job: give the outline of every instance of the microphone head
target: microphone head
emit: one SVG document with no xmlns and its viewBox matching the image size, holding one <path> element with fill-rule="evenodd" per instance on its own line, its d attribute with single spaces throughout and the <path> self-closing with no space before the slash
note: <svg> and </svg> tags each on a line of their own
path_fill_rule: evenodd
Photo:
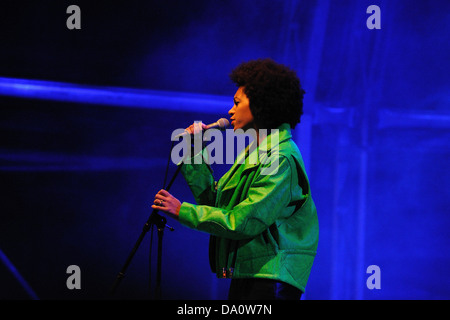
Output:
<svg viewBox="0 0 450 320">
<path fill-rule="evenodd" d="M 218 127 L 220 130 L 224 130 L 230 125 L 229 121 L 225 118 L 222 118 L 217 121 Z"/>
</svg>

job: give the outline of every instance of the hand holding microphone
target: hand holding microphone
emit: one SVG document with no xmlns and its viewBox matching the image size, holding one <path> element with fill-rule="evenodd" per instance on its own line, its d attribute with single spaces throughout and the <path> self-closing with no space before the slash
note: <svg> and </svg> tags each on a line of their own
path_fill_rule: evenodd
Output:
<svg viewBox="0 0 450 320">
<path fill-rule="evenodd" d="M 195 123 L 189 126 L 181 136 L 186 134 L 195 135 L 199 133 L 208 129 L 208 125 L 205 124 L 201 122 L 195 122 Z"/>
</svg>

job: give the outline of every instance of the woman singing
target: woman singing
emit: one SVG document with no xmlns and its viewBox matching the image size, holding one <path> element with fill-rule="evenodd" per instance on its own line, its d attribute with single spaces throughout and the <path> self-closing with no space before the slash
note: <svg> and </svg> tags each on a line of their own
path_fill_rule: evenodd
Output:
<svg viewBox="0 0 450 320">
<path fill-rule="evenodd" d="M 204 160 L 199 164 L 194 161 L 184 164 L 181 170 L 196 200 L 196 204 L 181 202 L 165 190 L 160 190 L 155 196 L 153 208 L 165 213 L 187 227 L 210 234 L 210 262 L 212 270 L 221 278 L 232 278 L 228 296 L 229 300 L 248 299 L 283 299 L 298 300 L 305 290 L 318 245 L 318 219 L 301 153 L 292 138 L 291 131 L 298 124 L 303 113 L 303 91 L 296 73 L 287 67 L 266 58 L 243 63 L 233 70 L 229 78 L 239 87 L 234 97 L 234 106 L 228 111 L 233 129 L 254 130 L 256 136 L 253 142 L 256 147 L 243 150 L 227 173 L 216 183 L 210 167 Z M 185 129 L 192 134 L 196 134 L 207 126 L 197 123 Z M 276 170 L 263 171 L 269 166 L 268 157 L 277 160 Z M 257 161 L 248 161 L 254 152 L 258 153 Z M 201 152 L 193 157 L 203 157 Z"/>
</svg>

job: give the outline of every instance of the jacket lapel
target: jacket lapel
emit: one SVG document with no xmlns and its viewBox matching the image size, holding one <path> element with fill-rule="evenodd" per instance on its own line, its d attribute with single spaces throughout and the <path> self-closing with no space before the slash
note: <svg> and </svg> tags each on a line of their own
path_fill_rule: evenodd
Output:
<svg viewBox="0 0 450 320">
<path fill-rule="evenodd" d="M 254 140 L 250 145 L 240 152 L 235 161 L 235 162 L 228 172 L 219 180 L 218 189 L 222 191 L 235 188 L 238 184 L 241 179 L 242 174 L 247 170 L 248 170 L 259 165 L 259 159 L 257 156 L 258 149 L 254 147 L 256 144 Z M 249 161 L 249 159 L 254 160 L 255 161 Z"/>
<path fill-rule="evenodd" d="M 218 190 L 223 191 L 234 188 L 238 185 L 242 175 L 246 174 L 244 172 L 260 165 L 261 161 L 265 161 L 268 156 L 269 158 L 275 149 L 280 147 L 280 145 L 292 137 L 290 127 L 288 124 L 282 124 L 274 133 L 268 132 L 268 136 L 261 142 L 260 147 L 256 146 L 256 141 L 252 141 L 237 157 L 235 162 L 228 172 L 219 180 L 218 186 Z M 277 145 L 273 145 L 274 142 Z"/>
</svg>

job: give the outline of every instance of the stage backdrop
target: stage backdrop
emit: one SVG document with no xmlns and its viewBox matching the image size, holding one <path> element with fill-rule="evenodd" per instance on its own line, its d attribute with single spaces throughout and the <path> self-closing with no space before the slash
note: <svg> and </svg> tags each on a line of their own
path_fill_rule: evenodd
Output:
<svg viewBox="0 0 450 320">
<path fill-rule="evenodd" d="M 147 233 L 114 296 L 108 294 L 152 211 L 150 207 L 155 194 L 172 175 L 177 167 L 169 161 L 172 130 L 186 127 L 196 120 L 210 123 L 227 116 L 236 89 L 227 76 L 240 62 L 268 56 L 297 70 L 306 94 L 302 122 L 293 133 L 305 160 L 320 223 L 319 247 L 304 299 L 450 299 L 449 247 L 450 152 L 449 11 L 449 1 L 329 1 L 249 1 L 201 1 L 94 1 L 35 1 L 24 4 L 6 0 L 0 11 L 0 299 L 153 299 L 156 276 L 157 231 Z M 229 281 L 215 278 L 208 265 L 208 235 L 185 228 L 176 221 L 167 220 L 174 231 L 164 230 L 162 257 L 162 299 L 226 299 Z M 181 176 L 176 178 L 170 192 L 183 201 L 195 201 Z M 229 168 L 228 164 L 214 164 L 213 169 L 217 179 Z"/>
</svg>

